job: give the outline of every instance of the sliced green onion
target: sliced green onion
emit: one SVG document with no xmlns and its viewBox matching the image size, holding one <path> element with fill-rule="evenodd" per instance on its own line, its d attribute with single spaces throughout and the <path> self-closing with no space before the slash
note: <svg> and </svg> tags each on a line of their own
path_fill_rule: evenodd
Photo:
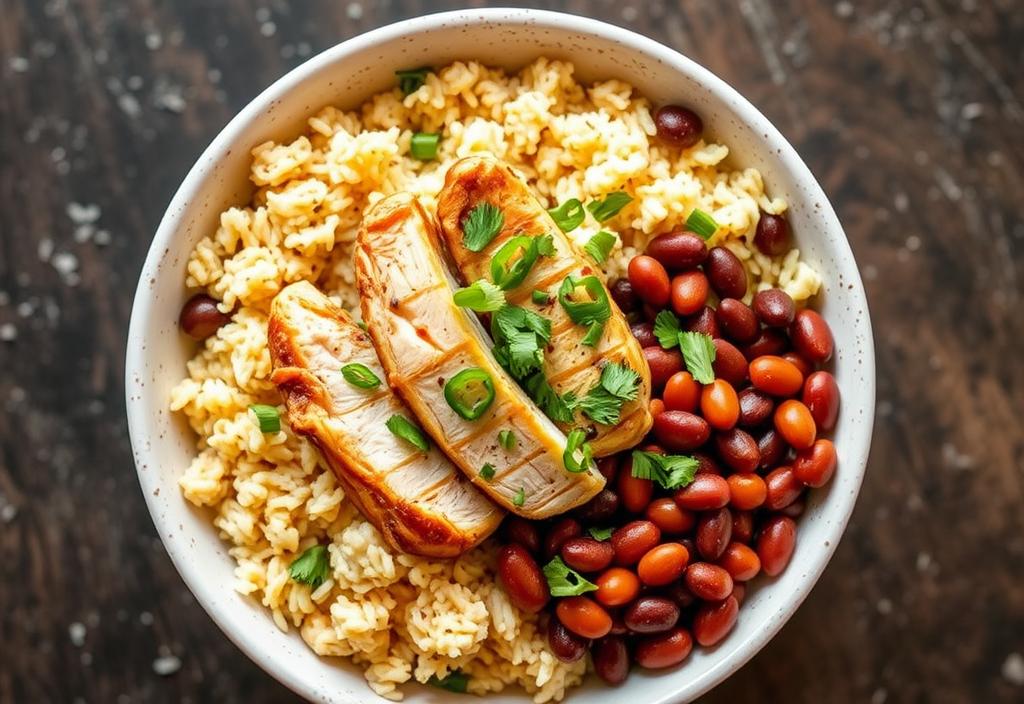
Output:
<svg viewBox="0 0 1024 704">
<path fill-rule="evenodd" d="M 587 204 L 587 208 L 598 222 L 604 222 L 618 214 L 625 206 L 633 200 L 631 196 L 622 191 L 617 191 L 607 195 L 603 200 L 599 200 L 593 201 Z"/>
<path fill-rule="evenodd" d="M 513 499 L 513 504 L 518 507 L 524 506 L 525 500 L 525 488 L 520 488 L 516 494 Z"/>
<path fill-rule="evenodd" d="M 515 236 L 504 243 L 492 257 L 490 265 L 490 271 L 493 282 L 503 290 L 508 290 L 514 288 L 523 282 L 541 254 L 549 255 L 554 252 L 553 239 L 550 235 L 533 236 Z"/>
<path fill-rule="evenodd" d="M 408 442 L 423 452 L 427 452 L 429 448 L 429 443 L 420 428 L 403 416 L 399 414 L 395 414 L 386 421 L 386 427 L 396 436 Z"/>
<path fill-rule="evenodd" d="M 474 367 L 462 370 L 448 380 L 444 387 L 444 396 L 450 407 L 461 417 L 467 420 L 475 420 L 481 417 L 494 401 L 495 393 L 493 382 L 489 373 L 482 369 Z"/>
<path fill-rule="evenodd" d="M 383 381 L 371 370 L 367 366 L 360 363 L 351 363 L 341 367 L 341 372 L 345 380 L 352 386 L 363 389 L 371 389 L 379 387 Z"/>
<path fill-rule="evenodd" d="M 254 404 L 249 406 L 249 410 L 255 415 L 258 427 L 262 433 L 275 433 L 281 430 L 280 415 L 276 407 L 263 404 Z"/>
<path fill-rule="evenodd" d="M 719 227 L 716 221 L 707 213 L 699 209 L 694 209 L 688 217 L 685 224 L 686 228 L 702 237 L 704 240 L 708 240 L 715 234 Z"/>
<path fill-rule="evenodd" d="M 419 132 L 414 134 L 411 139 L 410 148 L 411 155 L 415 158 L 422 161 L 429 161 L 436 158 L 440 137 L 440 133 L 425 133 Z"/>
<path fill-rule="evenodd" d="M 590 468 L 592 461 L 592 451 L 589 444 L 585 442 L 585 433 L 582 429 L 576 428 L 571 431 L 567 437 L 567 441 L 566 448 L 563 454 L 563 462 L 567 471 L 571 473 L 578 473 L 586 471 Z M 577 452 L 581 453 L 579 458 Z"/>
<path fill-rule="evenodd" d="M 500 446 L 507 451 L 513 449 L 517 443 L 517 439 L 514 433 L 509 430 L 503 430 L 498 433 L 498 438 Z"/>
<path fill-rule="evenodd" d="M 365 332 L 369 331 L 368 330 L 368 326 L 365 322 L 360 320 L 356 322 L 357 326 Z"/>
<path fill-rule="evenodd" d="M 550 303 L 550 296 L 546 292 L 539 290 L 534 290 L 531 295 L 531 299 L 534 304 L 539 305 L 546 305 Z"/>
<path fill-rule="evenodd" d="M 616 235 L 606 231 L 600 231 L 591 237 L 584 246 L 584 249 L 597 263 L 602 264 L 606 261 L 617 240 Z"/>
<path fill-rule="evenodd" d="M 490 481 L 495 475 L 496 470 L 495 470 L 494 466 L 489 463 L 485 463 L 479 471 L 479 476 L 485 480 Z"/>
<path fill-rule="evenodd" d="M 600 338 L 603 331 L 604 324 L 610 316 L 611 312 L 609 299 L 603 285 L 597 277 L 591 275 L 580 279 L 570 276 L 565 279 L 559 289 L 558 296 L 560 302 L 572 321 L 578 324 L 587 325 L 589 329 L 582 341 L 584 345 L 595 346 Z M 574 300 L 580 289 L 586 294 L 587 300 Z"/>
<path fill-rule="evenodd" d="M 431 67 L 422 67 L 417 69 L 401 70 L 395 71 L 403 95 L 407 96 L 414 92 L 425 83 L 427 74 L 431 71 Z"/>
<path fill-rule="evenodd" d="M 558 226 L 565 233 L 571 232 L 583 223 L 586 214 L 582 204 L 578 199 L 573 198 L 565 201 L 557 207 L 547 210 Z"/>
<path fill-rule="evenodd" d="M 478 312 L 493 312 L 503 307 L 506 302 L 505 295 L 501 289 L 485 279 L 480 279 L 469 286 L 457 290 L 453 295 L 454 302 L 461 307 L 465 307 Z"/>
<path fill-rule="evenodd" d="M 604 322 L 595 322 L 591 323 L 585 336 L 581 339 L 581 344 L 591 347 L 595 347 L 600 339 L 604 329 Z"/>
</svg>

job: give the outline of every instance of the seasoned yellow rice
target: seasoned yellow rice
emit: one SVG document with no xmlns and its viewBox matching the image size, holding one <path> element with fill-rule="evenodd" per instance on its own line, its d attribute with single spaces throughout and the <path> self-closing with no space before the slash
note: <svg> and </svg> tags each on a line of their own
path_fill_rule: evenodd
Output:
<svg viewBox="0 0 1024 704">
<path fill-rule="evenodd" d="M 695 207 L 710 213 L 722 227 L 715 238 L 744 261 L 754 290 L 778 285 L 800 303 L 817 292 L 821 279 L 793 250 L 781 258 L 767 258 L 750 246 L 759 211 L 782 213 L 786 202 L 767 196 L 758 170 L 729 170 L 725 145 L 701 142 L 685 151 L 664 148 L 652 140 L 655 130 L 650 104 L 625 83 L 614 80 L 585 85 L 575 81 L 573 64 L 540 58 L 514 75 L 473 62 L 457 62 L 427 76 L 426 84 L 405 98 L 397 88 L 374 96 L 352 113 L 327 106 L 309 119 L 307 131 L 290 143 L 267 142 L 252 149 L 251 180 L 257 189 L 251 203 L 224 211 L 218 229 L 200 241 L 189 258 L 187 284 L 215 296 L 233 319 L 205 342 L 187 364 L 187 377 L 172 390 L 171 409 L 183 412 L 197 436 L 198 454 L 179 480 L 186 499 L 207 508 L 236 563 L 235 590 L 264 604 L 281 630 L 296 629 L 318 655 L 348 657 L 363 668 L 371 689 L 390 700 L 403 698 L 399 685 L 412 679 L 423 682 L 457 668 L 469 675 L 469 691 L 482 695 L 518 683 L 539 703 L 559 700 L 584 677 L 586 661 L 565 665 L 550 654 L 537 619 L 514 608 L 494 578 L 494 545 L 489 542 L 453 561 L 430 560 L 392 552 L 372 525 L 363 520 L 311 445 L 284 427 L 279 433 L 261 434 L 247 410 L 251 403 L 281 403 L 271 382 L 265 323 L 272 297 L 289 282 L 309 279 L 351 311 L 357 309 L 350 252 L 364 209 L 397 190 L 413 192 L 431 209 L 450 163 L 469 154 L 491 153 L 518 168 L 549 207 L 570 197 L 585 201 L 624 189 L 635 199 L 602 227 L 590 218 L 571 235 L 582 243 L 602 228 L 621 236 L 606 267 L 609 276 L 621 275 L 630 257 L 654 234 L 679 227 Z M 332 576 L 317 589 L 289 580 L 288 566 L 298 553 L 317 543 L 328 544 Z M 424 163 L 409 156 L 410 138 L 417 131 L 443 133 L 437 160 Z"/>
</svg>

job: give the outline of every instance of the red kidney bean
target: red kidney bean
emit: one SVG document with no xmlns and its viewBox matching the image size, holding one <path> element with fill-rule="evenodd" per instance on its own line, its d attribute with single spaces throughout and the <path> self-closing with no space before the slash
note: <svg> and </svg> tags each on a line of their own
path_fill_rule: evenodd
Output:
<svg viewBox="0 0 1024 704">
<path fill-rule="evenodd" d="M 732 536 L 734 541 L 740 542 L 745 544 L 750 542 L 753 536 L 753 511 L 733 511 L 733 521 Z"/>
<path fill-rule="evenodd" d="M 774 355 L 763 355 L 751 361 L 749 367 L 749 371 L 751 382 L 755 388 L 765 393 L 780 397 L 792 396 L 799 392 L 803 385 L 804 379 L 799 369 L 782 357 Z"/>
<path fill-rule="evenodd" d="M 738 388 L 747 378 L 748 372 L 748 362 L 739 349 L 729 342 L 721 338 L 717 338 L 713 340 L 716 352 L 713 368 L 716 377 L 723 379 Z"/>
<path fill-rule="evenodd" d="M 599 541 L 589 537 L 571 538 L 563 543 L 560 552 L 563 561 L 570 567 L 580 572 L 596 572 L 607 568 L 611 563 L 614 557 L 614 550 L 608 542 Z"/>
<path fill-rule="evenodd" d="M 516 516 L 508 515 L 503 523 L 502 530 L 506 542 L 513 543 L 523 546 L 533 555 L 538 554 L 540 547 L 540 537 L 534 522 Z"/>
<path fill-rule="evenodd" d="M 711 285 L 720 298 L 729 298 L 742 299 L 747 292 L 747 280 L 746 273 L 740 260 L 729 250 L 720 246 L 710 248 L 704 268 Z"/>
<path fill-rule="evenodd" d="M 517 544 L 510 544 L 501 548 L 498 555 L 498 573 L 505 590 L 511 602 L 519 608 L 529 613 L 537 613 L 546 605 L 550 597 L 547 583 L 536 561 L 525 548 Z"/>
<path fill-rule="evenodd" d="M 694 637 L 701 646 L 708 647 L 713 646 L 719 642 L 731 631 L 737 619 L 739 604 L 738 600 L 731 595 L 719 603 L 705 604 L 700 607 L 694 617 L 693 626 Z"/>
<path fill-rule="evenodd" d="M 640 305 L 640 300 L 633 290 L 632 283 L 627 279 L 621 278 L 616 280 L 608 287 L 612 298 L 619 307 L 625 314 L 639 309 Z"/>
<path fill-rule="evenodd" d="M 617 491 L 622 506 L 631 513 L 643 513 L 650 502 L 654 488 L 652 480 L 639 478 L 632 475 L 632 459 L 630 456 L 626 461 L 624 471 L 619 474 L 617 485 Z"/>
<path fill-rule="evenodd" d="M 779 256 L 788 252 L 791 246 L 788 222 L 784 216 L 768 213 L 761 211 L 755 233 L 754 244 L 760 252 L 769 256 Z"/>
<path fill-rule="evenodd" d="M 704 273 L 698 269 L 694 269 L 679 274 L 671 280 L 671 302 L 672 308 L 677 315 L 686 316 L 697 313 L 704 307 L 707 299 L 709 288 L 708 280 Z"/>
<path fill-rule="evenodd" d="M 569 517 L 557 520 L 550 528 L 543 542 L 545 559 L 549 560 L 555 556 L 560 551 L 562 544 L 569 539 L 582 535 L 582 527 L 579 521 Z"/>
<path fill-rule="evenodd" d="M 752 342 L 758 335 L 760 329 L 757 318 L 753 310 L 741 301 L 733 298 L 725 298 L 720 301 L 716 311 L 716 319 L 720 327 L 726 335 L 740 343 Z"/>
<path fill-rule="evenodd" d="M 806 498 L 802 493 L 801 497 L 789 505 L 780 510 L 779 514 L 795 519 L 802 515 L 806 507 Z"/>
<path fill-rule="evenodd" d="M 596 464 L 598 469 L 607 482 L 614 482 L 617 476 L 619 469 L 619 464 L 620 456 L 616 455 L 612 455 L 596 459 Z"/>
<path fill-rule="evenodd" d="M 799 369 L 804 377 L 806 379 L 814 370 L 813 366 L 804 358 L 795 352 L 790 351 L 782 354 L 782 358 L 789 362 Z"/>
<path fill-rule="evenodd" d="M 556 658 L 564 662 L 570 663 L 578 660 L 583 657 L 587 650 L 590 641 L 577 635 L 564 626 L 558 619 L 551 619 L 548 628 L 548 641 L 550 649 Z"/>
<path fill-rule="evenodd" d="M 598 602 L 606 606 L 614 607 L 629 603 L 636 597 L 640 590 L 640 582 L 636 574 L 627 569 L 620 567 L 613 567 L 608 569 L 593 581 L 598 588 L 594 595 Z"/>
<path fill-rule="evenodd" d="M 594 642 L 591 648 L 591 653 L 595 674 L 608 684 L 614 686 L 622 683 L 628 676 L 630 664 L 629 655 L 625 639 L 616 635 L 610 635 Z"/>
<path fill-rule="evenodd" d="M 817 439 L 811 447 L 798 452 L 793 462 L 793 472 L 797 479 L 808 486 L 816 488 L 823 486 L 829 482 L 833 475 L 837 465 L 837 455 L 834 444 L 829 439 Z"/>
<path fill-rule="evenodd" d="M 625 608 L 623 615 L 624 622 L 629 630 L 635 633 L 645 634 L 660 633 L 673 628 L 677 623 L 680 613 L 679 607 L 672 600 L 662 597 L 643 596 L 637 599 Z"/>
<path fill-rule="evenodd" d="M 698 448 L 706 442 L 710 435 L 710 428 L 707 422 L 699 416 L 683 411 L 666 411 L 654 417 L 653 424 L 653 432 L 659 443 L 671 451 L 683 452 Z"/>
<path fill-rule="evenodd" d="M 714 309 L 708 306 L 704 306 L 701 310 L 694 315 L 687 318 L 684 322 L 684 326 L 687 331 L 706 334 L 713 338 L 717 338 L 721 337 L 720 329 L 715 314 Z"/>
<path fill-rule="evenodd" d="M 218 301 L 205 294 L 196 294 L 187 301 L 182 307 L 179 318 L 179 324 L 182 331 L 194 339 L 202 340 L 216 333 L 218 329 L 230 321 L 230 315 L 222 312 L 217 307 Z"/>
<path fill-rule="evenodd" d="M 664 267 L 654 258 L 644 255 L 640 255 L 633 258 L 629 263 L 627 269 L 628 277 L 635 295 L 648 304 L 661 308 L 667 304 L 670 296 L 670 284 L 668 274 Z"/>
<path fill-rule="evenodd" d="M 661 530 L 663 534 L 682 534 L 692 530 L 696 522 L 695 516 L 692 512 L 681 509 L 671 498 L 665 497 L 654 500 L 647 508 L 645 516 Z"/>
<path fill-rule="evenodd" d="M 610 635 L 624 635 L 628 634 L 628 629 L 625 625 L 620 611 L 617 610 L 609 612 L 612 617 L 612 627 L 610 631 Z"/>
<path fill-rule="evenodd" d="M 678 231 L 658 235 L 649 242 L 644 253 L 654 258 L 670 271 L 680 271 L 697 267 L 705 261 L 708 251 L 705 242 L 700 236 L 688 231 Z"/>
<path fill-rule="evenodd" d="M 790 328 L 790 333 L 794 348 L 799 353 L 811 362 L 819 364 L 826 362 L 832 355 L 834 344 L 832 333 L 827 323 L 816 311 L 809 309 L 802 309 L 796 313 L 794 320 Z"/>
<path fill-rule="evenodd" d="M 658 347 L 659 345 L 653 331 L 653 324 L 649 322 L 637 322 L 630 325 L 631 333 L 641 347 L 641 348 Z"/>
<path fill-rule="evenodd" d="M 803 487 L 790 466 L 780 466 L 768 473 L 765 478 L 767 492 L 764 506 L 771 510 L 779 510 L 791 504 L 800 496 Z"/>
<path fill-rule="evenodd" d="M 604 523 L 612 518 L 619 508 L 619 498 L 612 490 L 605 488 L 586 504 L 576 511 L 576 518 L 592 525 Z"/>
<path fill-rule="evenodd" d="M 769 428 L 758 440 L 758 447 L 761 459 L 759 463 L 759 468 L 764 469 L 770 468 L 776 466 L 785 456 L 789 449 L 781 435 L 773 428 Z"/>
<path fill-rule="evenodd" d="M 778 405 L 773 416 L 775 428 L 789 445 L 798 451 L 809 447 L 814 443 L 816 436 L 816 426 L 809 410 L 803 403 L 794 399 L 789 399 Z"/>
<path fill-rule="evenodd" d="M 673 374 L 683 370 L 684 364 L 682 354 L 678 349 L 666 350 L 658 346 L 648 346 L 641 349 L 650 370 L 652 391 L 657 392 L 662 389 Z"/>
<path fill-rule="evenodd" d="M 834 378 L 830 373 L 823 371 L 817 371 L 808 376 L 804 383 L 802 399 L 804 404 L 808 407 L 818 429 L 829 432 L 835 425 L 838 415 L 840 398 L 838 386 Z"/>
<path fill-rule="evenodd" d="M 666 410 L 675 410 L 693 412 L 698 408 L 701 392 L 701 385 L 694 380 L 690 372 L 682 371 L 672 375 L 666 383 L 662 396 Z"/>
<path fill-rule="evenodd" d="M 753 388 L 746 388 L 738 393 L 738 399 L 740 411 L 738 425 L 746 427 L 756 427 L 766 422 L 771 416 L 774 409 L 774 402 L 770 396 Z"/>
<path fill-rule="evenodd" d="M 738 605 L 742 605 L 745 597 L 746 591 L 746 583 L 735 582 L 733 592 L 731 596 L 737 601 Z"/>
<path fill-rule="evenodd" d="M 649 586 L 665 586 L 681 577 L 689 560 L 689 553 L 686 547 L 679 543 L 670 542 L 659 545 L 648 551 L 640 560 L 637 567 L 638 576 L 643 583 Z"/>
<path fill-rule="evenodd" d="M 706 560 L 713 561 L 720 557 L 730 542 L 732 530 L 732 515 L 728 508 L 724 507 L 715 511 L 711 511 L 703 514 L 698 521 L 695 541 L 699 555 Z"/>
<path fill-rule="evenodd" d="M 661 531 L 653 522 L 645 520 L 637 520 L 626 524 L 614 531 L 610 539 L 611 544 L 614 550 L 616 564 L 625 566 L 634 565 L 652 548 L 659 543 L 661 536 Z"/>
<path fill-rule="evenodd" d="M 714 458 L 703 452 L 694 452 L 691 456 L 698 461 L 698 467 L 695 474 L 708 473 L 718 475 L 722 475 L 723 473 L 721 468 Z"/>
<path fill-rule="evenodd" d="M 724 568 L 704 562 L 697 562 L 689 565 L 686 570 L 684 578 L 686 586 L 697 598 L 707 601 L 720 601 L 728 597 L 733 588 L 733 579 Z"/>
<path fill-rule="evenodd" d="M 697 144 L 702 137 L 703 129 L 703 121 L 697 113 L 685 107 L 677 105 L 664 105 L 657 109 L 654 116 L 657 138 L 664 143 L 679 148 L 688 148 Z"/>
<path fill-rule="evenodd" d="M 744 582 L 754 578 L 760 570 L 760 560 L 756 552 L 746 545 L 739 542 L 732 542 L 727 546 L 717 563 L 729 572 L 734 581 Z"/>
<path fill-rule="evenodd" d="M 767 488 L 764 480 L 756 474 L 750 473 L 745 474 L 737 473 L 726 478 L 730 488 L 730 507 L 742 510 L 752 510 L 758 508 L 765 502 L 767 495 Z"/>
<path fill-rule="evenodd" d="M 685 609 L 690 606 L 696 601 L 696 597 L 691 593 L 682 580 L 677 580 L 664 588 L 663 592 L 665 596 L 673 600 L 681 609 Z"/>
<path fill-rule="evenodd" d="M 679 490 L 674 494 L 673 499 L 680 508 L 693 511 L 703 511 L 717 509 L 727 505 L 730 497 L 729 486 L 726 480 L 720 476 L 709 473 L 702 473 L 696 475 L 693 481 L 687 486 Z"/>
<path fill-rule="evenodd" d="M 768 327 L 786 328 L 793 320 L 795 315 L 795 304 L 792 298 L 785 291 L 775 288 L 758 291 L 753 298 L 753 309 L 761 323 Z"/>
<path fill-rule="evenodd" d="M 758 537 L 756 549 L 761 562 L 764 573 L 769 576 L 776 576 L 782 572 L 790 560 L 795 546 L 796 534 L 796 525 L 792 518 L 785 516 L 772 516 L 762 527 Z"/>
<path fill-rule="evenodd" d="M 760 461 L 760 452 L 757 441 L 747 432 L 738 428 L 717 433 L 715 437 L 715 445 L 719 455 L 726 465 L 738 472 L 744 473 L 756 471 Z"/>
<path fill-rule="evenodd" d="M 772 328 L 764 328 L 758 338 L 748 345 L 741 347 L 741 351 L 748 361 L 766 355 L 778 355 L 785 351 L 789 342 L 788 338 L 784 332 L 778 329 Z"/>
<path fill-rule="evenodd" d="M 639 641 L 635 649 L 634 658 L 641 667 L 652 669 L 659 669 L 671 667 L 685 660 L 692 650 L 692 638 L 686 629 L 679 627 L 662 634 L 652 635 Z"/>
<path fill-rule="evenodd" d="M 556 606 L 556 614 L 558 618 L 566 628 L 581 637 L 591 639 L 602 638 L 609 633 L 613 622 L 607 611 L 594 601 L 584 596 L 573 596 L 560 599 Z"/>
</svg>

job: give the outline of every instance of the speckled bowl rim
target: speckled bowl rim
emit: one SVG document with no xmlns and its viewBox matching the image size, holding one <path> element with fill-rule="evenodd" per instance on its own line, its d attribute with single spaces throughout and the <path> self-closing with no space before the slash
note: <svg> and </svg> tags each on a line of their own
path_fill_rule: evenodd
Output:
<svg viewBox="0 0 1024 704">
<path fill-rule="evenodd" d="M 695 678 L 678 677 L 686 668 L 662 675 L 680 680 L 672 691 L 642 700 L 647 704 L 667 704 L 691 700 L 709 691 L 745 664 L 762 649 L 795 612 L 827 566 L 852 513 L 866 466 L 872 429 L 875 394 L 874 351 L 866 300 L 853 256 L 838 219 L 816 179 L 781 133 L 750 103 L 721 79 L 690 59 L 649 38 L 619 27 L 579 16 L 540 10 L 493 8 L 436 13 L 398 22 L 351 38 L 306 61 L 273 83 L 232 119 L 197 160 L 173 198 L 153 240 L 136 291 L 130 323 L 126 363 L 126 399 L 130 435 L 140 482 L 155 524 L 175 566 L 204 609 L 230 639 L 257 664 L 302 697 L 327 701 L 343 694 L 337 691 L 325 692 L 300 673 L 284 667 L 231 614 L 221 613 L 213 594 L 231 586 L 211 582 L 199 565 L 190 560 L 185 541 L 170 539 L 175 527 L 161 512 L 153 492 L 154 480 L 142 468 L 160 464 L 147 439 L 159 430 L 145 409 L 145 376 L 151 372 L 143 333 L 153 306 L 153 282 L 159 277 L 161 260 L 169 252 L 184 213 L 196 199 L 207 165 L 236 146 L 237 134 L 319 69 L 359 50 L 445 26 L 495 25 L 552 27 L 611 40 L 667 66 L 699 84 L 725 102 L 749 128 L 761 134 L 808 196 L 813 199 L 831 248 L 839 257 L 855 303 L 863 314 L 856 319 L 863 390 L 861 421 L 841 440 L 854 461 L 842 464 L 843 492 L 828 492 L 828 531 L 824 545 L 803 563 L 802 587 L 778 599 L 775 612 L 754 635 L 736 643 L 729 640 L 709 653 L 715 661 Z M 633 676 L 618 692 L 626 696 L 643 695 L 650 678 Z M 582 700 L 587 694 L 574 696 L 570 693 L 567 701 Z M 367 688 L 368 700 L 377 697 Z"/>
</svg>

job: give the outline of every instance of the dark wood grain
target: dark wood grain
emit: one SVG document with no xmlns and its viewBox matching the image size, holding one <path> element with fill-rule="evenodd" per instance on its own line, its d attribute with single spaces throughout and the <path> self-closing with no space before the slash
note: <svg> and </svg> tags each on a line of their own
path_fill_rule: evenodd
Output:
<svg viewBox="0 0 1024 704">
<path fill-rule="evenodd" d="M 871 465 L 853 522 L 824 577 L 801 610 L 753 662 L 705 698 L 709 702 L 1009 702 L 1024 699 L 1024 435 L 1023 288 L 1024 272 L 1024 14 L 1019 0 L 921 0 L 917 2 L 571 0 L 544 4 L 632 27 L 686 52 L 718 73 L 758 105 L 794 143 L 830 194 L 862 266 L 876 329 L 879 401 Z M 134 282 L 163 208 L 194 159 L 230 116 L 281 73 L 341 39 L 395 20 L 463 4 L 452 2 L 378 2 L 3 0 L 0 4 L 0 389 L 0 679 L 1 702 L 273 702 L 294 698 L 232 646 L 195 603 L 159 544 L 137 486 L 123 417 L 123 350 Z M 153 662 L 172 655 L 181 668 L 161 677 Z M 82 223 L 90 213 L 70 204 L 99 206 L 92 233 Z"/>
</svg>

